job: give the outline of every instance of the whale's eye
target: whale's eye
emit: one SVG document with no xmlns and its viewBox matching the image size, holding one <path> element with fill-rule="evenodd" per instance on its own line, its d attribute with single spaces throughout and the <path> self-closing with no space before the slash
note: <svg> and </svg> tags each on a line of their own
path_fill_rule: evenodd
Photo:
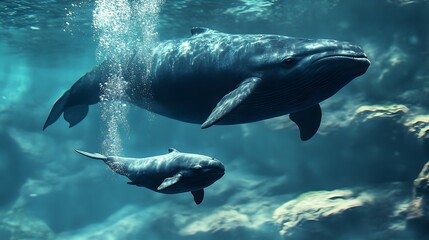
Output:
<svg viewBox="0 0 429 240">
<path fill-rule="evenodd" d="M 296 58 L 288 57 L 290 58 L 286 58 L 282 61 L 282 65 L 287 67 L 291 67 L 295 65 L 297 63 L 297 59 Z"/>
</svg>

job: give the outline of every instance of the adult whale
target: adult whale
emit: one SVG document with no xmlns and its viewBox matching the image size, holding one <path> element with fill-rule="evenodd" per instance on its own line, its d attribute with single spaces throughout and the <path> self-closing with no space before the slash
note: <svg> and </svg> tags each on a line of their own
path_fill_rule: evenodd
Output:
<svg viewBox="0 0 429 240">
<path fill-rule="evenodd" d="M 366 72 L 371 63 L 361 48 L 350 43 L 324 39 L 314 39 L 294 38 L 276 35 L 254 35 L 228 34 L 205 28 L 192 28 L 190 38 L 161 42 L 152 52 L 149 66 L 145 66 L 138 53 L 122 63 L 124 80 L 128 83 L 126 100 L 138 106 L 167 117 L 187 122 L 201 124 L 202 129 L 217 124 L 226 125 L 252 122 L 288 114 L 299 127 L 302 141 L 310 139 L 318 130 L 322 115 L 319 103 L 333 95 L 352 80 Z M 82 77 L 68 90 L 55 103 L 46 121 L 43 129 L 54 123 L 62 114 L 71 127 L 83 120 L 88 112 L 88 105 L 100 102 L 101 85 L 106 82 L 111 71 L 109 62 L 104 62 Z M 151 73 L 145 76 L 146 71 Z"/>
<path fill-rule="evenodd" d="M 204 195 L 204 189 L 212 184 L 224 175 L 225 169 L 222 163 L 218 160 L 208 156 L 196 154 L 180 152 L 171 147 L 168 154 L 161 155 L 143 158 L 128 158 L 116 156 L 106 156 L 96 153 L 90 153 L 78 150 L 75 151 L 87 157 L 104 161 L 114 172 L 125 176 L 132 180 L 128 184 L 147 188 L 154 191 L 166 194 L 174 194 L 186 192 L 191 192 L 194 198 L 195 203 L 199 204 L 203 201 Z"/>
</svg>

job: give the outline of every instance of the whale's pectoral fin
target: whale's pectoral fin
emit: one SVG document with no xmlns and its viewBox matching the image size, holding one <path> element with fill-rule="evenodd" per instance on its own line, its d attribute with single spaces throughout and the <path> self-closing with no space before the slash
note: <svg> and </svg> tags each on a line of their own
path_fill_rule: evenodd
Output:
<svg viewBox="0 0 429 240">
<path fill-rule="evenodd" d="M 180 181 L 182 175 L 181 173 L 177 173 L 172 177 L 167 178 L 158 186 L 157 190 L 160 191 L 169 187 L 170 187 Z"/>
<path fill-rule="evenodd" d="M 68 101 L 70 94 L 70 90 L 67 90 L 55 103 L 51 110 L 47 119 L 43 127 L 43 131 L 44 130 L 49 126 L 58 120 L 58 119 L 64 111 L 66 105 Z"/>
<path fill-rule="evenodd" d="M 309 108 L 299 112 L 291 113 L 289 116 L 292 121 L 296 123 L 299 128 L 301 140 L 304 141 L 308 140 L 315 135 L 319 127 L 321 122 L 322 112 L 319 104 L 317 104 Z"/>
<path fill-rule="evenodd" d="M 69 123 L 69 128 L 73 127 L 74 126 L 83 120 L 87 115 L 89 110 L 89 106 L 87 105 L 77 105 L 79 106 L 75 106 L 71 107 L 64 111 L 64 115 L 63 116 L 65 120 Z"/>
<path fill-rule="evenodd" d="M 204 197 L 204 189 L 199 189 L 201 190 L 193 191 L 191 192 L 194 198 L 195 203 L 198 205 L 203 201 Z"/>
<path fill-rule="evenodd" d="M 262 80 L 262 79 L 255 77 L 251 77 L 242 82 L 238 87 L 223 97 L 213 110 L 210 115 L 207 119 L 201 126 L 202 130 L 203 129 L 207 128 L 215 124 L 241 104 L 244 100 L 250 96 Z"/>
</svg>

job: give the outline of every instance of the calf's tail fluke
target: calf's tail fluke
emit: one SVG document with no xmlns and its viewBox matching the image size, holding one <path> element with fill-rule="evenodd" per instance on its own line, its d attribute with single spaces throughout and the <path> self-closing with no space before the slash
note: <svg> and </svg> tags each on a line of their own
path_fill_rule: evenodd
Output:
<svg viewBox="0 0 429 240">
<path fill-rule="evenodd" d="M 90 158 L 99 160 L 103 160 L 104 161 L 108 159 L 107 156 L 97 153 L 90 153 L 83 151 L 75 149 L 76 153 L 77 151 L 78 153 Z"/>
</svg>

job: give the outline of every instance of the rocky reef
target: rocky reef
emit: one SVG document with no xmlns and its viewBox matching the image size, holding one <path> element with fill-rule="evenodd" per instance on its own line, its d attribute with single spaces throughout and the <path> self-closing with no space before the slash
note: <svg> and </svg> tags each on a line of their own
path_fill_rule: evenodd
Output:
<svg viewBox="0 0 429 240">
<path fill-rule="evenodd" d="M 380 186 L 376 188 L 366 187 L 325 191 L 318 191 L 305 193 L 279 207 L 274 211 L 273 220 L 280 228 L 280 234 L 286 239 L 352 239 L 426 239 L 429 235 L 429 203 L 428 199 L 429 193 L 429 163 L 427 163 L 415 181 L 412 196 L 410 184 L 394 183 Z"/>
<path fill-rule="evenodd" d="M 11 210 L 4 212 L 0 212 L 0 238 L 3 239 L 15 240 L 28 239 L 41 239 L 50 240 L 54 239 L 54 233 L 50 227 L 42 220 L 35 217 L 30 214 L 24 212 L 19 210 Z"/>
<path fill-rule="evenodd" d="M 421 172 L 417 178 L 414 182 L 414 187 L 413 198 L 408 208 L 407 215 L 407 226 L 411 231 L 415 233 L 415 237 L 420 239 L 424 239 L 429 237 L 429 181 L 429 162 L 424 167 Z"/>
<path fill-rule="evenodd" d="M 405 239 L 408 233 L 405 230 L 405 219 L 408 203 L 410 198 L 408 193 L 410 189 L 402 184 L 397 183 L 382 186 L 375 188 L 363 188 L 343 189 L 327 191 L 308 192 L 284 204 L 275 210 L 273 218 L 276 223 L 280 226 L 280 234 L 286 239 L 349 239 L 353 238 L 362 239 Z"/>
</svg>

